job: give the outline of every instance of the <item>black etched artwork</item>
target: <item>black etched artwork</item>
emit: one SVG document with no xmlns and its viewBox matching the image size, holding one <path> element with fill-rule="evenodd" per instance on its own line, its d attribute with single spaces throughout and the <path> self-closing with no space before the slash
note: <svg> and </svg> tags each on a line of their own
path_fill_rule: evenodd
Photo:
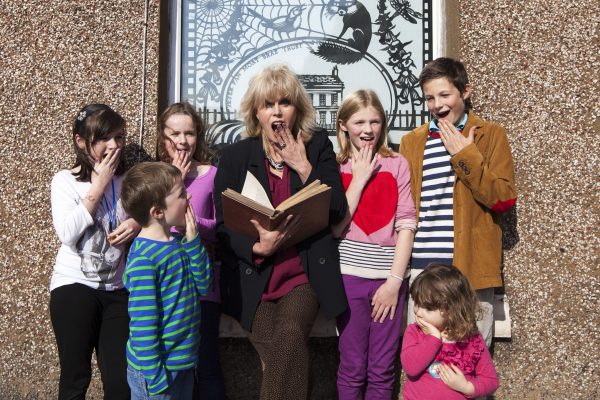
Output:
<svg viewBox="0 0 600 400">
<path fill-rule="evenodd" d="M 208 136 L 217 145 L 237 141 L 243 129 L 237 110 L 249 78 L 265 66 L 275 63 L 286 63 L 298 74 L 313 100 L 318 123 L 334 135 L 337 108 L 344 95 L 360 88 L 372 88 L 378 93 L 386 109 L 391 134 L 407 131 L 424 122 L 427 115 L 417 79 L 418 72 L 431 57 L 431 1 L 385 0 L 370 1 L 342 0 L 303 1 L 293 0 L 244 1 L 240 0 L 184 0 L 181 38 L 180 97 L 193 103 L 210 126 Z"/>
<path fill-rule="evenodd" d="M 317 48 L 311 52 L 327 61 L 339 64 L 351 64 L 359 61 L 366 53 L 370 43 L 372 35 L 372 31 L 371 27 L 372 23 L 370 14 L 362 3 L 358 1 L 352 2 L 338 2 L 330 1 L 326 9 L 331 18 L 337 16 L 341 17 L 343 25 L 340 34 L 334 39 L 327 39 L 320 43 Z M 351 37 L 345 38 L 346 33 Z"/>
</svg>

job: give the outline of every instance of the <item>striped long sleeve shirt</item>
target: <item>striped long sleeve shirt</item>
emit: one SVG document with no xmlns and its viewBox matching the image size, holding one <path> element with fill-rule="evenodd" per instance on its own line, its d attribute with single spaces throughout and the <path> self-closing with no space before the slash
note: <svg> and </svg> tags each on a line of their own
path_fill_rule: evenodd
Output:
<svg viewBox="0 0 600 400">
<path fill-rule="evenodd" d="M 154 395 L 165 391 L 171 382 L 169 371 L 186 370 L 195 367 L 200 336 L 199 332 L 200 320 L 200 303 L 199 296 L 206 294 L 210 284 L 212 271 L 208 256 L 198 237 L 189 242 L 183 237 L 176 235 L 173 240 L 166 242 L 156 241 L 145 238 L 136 238 L 131 246 L 123 279 L 125 286 L 129 292 L 128 310 L 130 318 L 130 329 L 126 352 L 128 364 L 142 373 L 146 380 L 149 394 Z"/>
<path fill-rule="evenodd" d="M 423 173 L 418 220 L 418 229 L 415 236 L 412 254 L 411 267 L 415 269 L 423 269 L 431 263 L 435 262 L 447 264 L 452 264 L 454 252 L 454 233 L 453 194 L 456 177 L 450 161 L 451 157 L 441 140 L 436 122 L 433 119 L 430 123 L 430 134 L 427 139 L 423 157 Z M 466 113 L 457 126 L 457 130 L 463 130 L 468 118 Z"/>
</svg>

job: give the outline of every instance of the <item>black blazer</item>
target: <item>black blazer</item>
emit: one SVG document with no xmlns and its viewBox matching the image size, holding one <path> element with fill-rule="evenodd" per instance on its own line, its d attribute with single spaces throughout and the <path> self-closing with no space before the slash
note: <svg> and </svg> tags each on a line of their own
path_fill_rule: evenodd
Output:
<svg viewBox="0 0 600 400">
<path fill-rule="evenodd" d="M 217 236 L 220 242 L 221 276 L 221 292 L 223 312 L 237 319 L 245 330 L 250 330 L 259 302 L 271 275 L 273 264 L 272 257 L 266 258 L 259 267 L 253 263 L 252 248 L 256 239 L 230 231 L 224 226 L 221 193 L 228 188 L 241 192 L 247 171 L 251 172 L 263 186 L 271 198 L 265 161 L 265 155 L 261 136 L 242 140 L 223 149 L 215 178 L 215 199 Z M 337 243 L 332 236 L 329 228 L 301 242 L 296 246 L 305 272 L 327 318 L 333 318 L 345 311 L 347 304 L 340 271 Z M 347 211 L 347 203 L 333 147 L 325 130 L 318 130 L 306 146 L 307 157 L 312 166 L 312 170 L 304 186 L 296 171 L 290 170 L 291 194 L 295 193 L 317 178 L 332 188 L 330 211 L 330 225 L 340 221 Z"/>
</svg>

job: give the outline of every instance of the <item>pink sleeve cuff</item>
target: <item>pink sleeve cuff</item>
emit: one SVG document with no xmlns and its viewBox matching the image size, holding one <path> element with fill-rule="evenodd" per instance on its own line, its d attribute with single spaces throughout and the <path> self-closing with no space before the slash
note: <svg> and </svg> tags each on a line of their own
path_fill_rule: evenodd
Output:
<svg viewBox="0 0 600 400">
<path fill-rule="evenodd" d="M 416 231 L 416 226 L 417 228 L 416 221 L 413 219 L 402 219 L 396 221 L 395 226 L 396 231 L 398 232 L 402 230 L 410 230 L 414 232 Z"/>
</svg>

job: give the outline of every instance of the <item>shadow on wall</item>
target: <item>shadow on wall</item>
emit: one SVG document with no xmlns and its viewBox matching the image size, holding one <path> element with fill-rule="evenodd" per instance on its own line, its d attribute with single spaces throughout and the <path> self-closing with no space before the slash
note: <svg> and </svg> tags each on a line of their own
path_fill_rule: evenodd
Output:
<svg viewBox="0 0 600 400">
<path fill-rule="evenodd" d="M 518 206 L 516 205 L 512 208 L 503 214 L 501 222 L 502 232 L 502 248 L 503 252 L 501 270 L 503 286 L 502 288 L 496 288 L 496 294 L 505 294 L 505 276 L 504 272 L 505 266 L 505 252 L 513 249 L 520 241 L 517 225 L 518 221 Z"/>
<path fill-rule="evenodd" d="M 504 270 L 505 266 L 504 262 L 505 258 L 504 252 L 512 250 L 520 241 L 517 225 L 518 221 L 518 209 L 516 204 L 514 207 L 502 215 L 501 225 L 502 229 L 502 247 L 503 251 L 501 271 L 503 286 L 495 289 L 494 304 L 494 310 L 495 330 L 494 337 L 510 340 L 512 335 L 511 330 L 511 320 L 509 314 L 509 310 L 508 299 L 505 293 L 505 275 Z"/>
<path fill-rule="evenodd" d="M 517 226 L 518 218 L 518 206 L 516 205 L 511 209 L 503 214 L 502 223 L 501 223 L 503 235 L 502 234 L 503 250 L 512 250 L 518 243 L 520 239 L 519 238 Z"/>
</svg>

